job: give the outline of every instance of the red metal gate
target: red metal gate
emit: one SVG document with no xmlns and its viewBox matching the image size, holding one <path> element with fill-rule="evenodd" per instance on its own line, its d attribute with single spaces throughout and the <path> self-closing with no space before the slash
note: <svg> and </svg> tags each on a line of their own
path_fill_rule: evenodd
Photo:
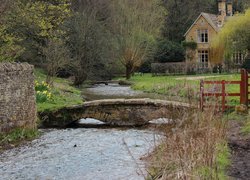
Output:
<svg viewBox="0 0 250 180">
<path fill-rule="evenodd" d="M 212 106 L 206 104 L 206 97 L 215 97 L 218 101 L 219 105 L 216 105 L 220 111 L 221 110 L 223 113 L 226 109 L 231 108 L 235 106 L 230 106 L 227 102 L 226 97 L 232 97 L 232 96 L 241 98 L 240 99 L 240 104 L 244 104 L 244 105 L 248 106 L 250 100 L 248 97 L 249 93 L 250 95 L 248 80 L 250 77 L 247 71 L 248 70 L 242 69 L 241 72 L 241 80 L 239 81 L 224 81 L 226 80 L 218 81 L 203 81 L 203 79 L 200 83 L 200 107 L 202 110 L 206 107 Z M 227 90 L 227 86 L 231 86 L 229 85 L 239 85 L 240 87 L 240 92 L 234 92 L 228 93 Z M 208 91 L 205 87 L 206 84 L 208 84 L 220 87 L 219 91 Z"/>
</svg>

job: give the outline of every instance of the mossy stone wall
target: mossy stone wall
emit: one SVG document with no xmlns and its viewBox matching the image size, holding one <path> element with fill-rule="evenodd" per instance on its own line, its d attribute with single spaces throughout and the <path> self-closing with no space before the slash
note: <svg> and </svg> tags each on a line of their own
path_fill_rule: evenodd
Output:
<svg viewBox="0 0 250 180">
<path fill-rule="evenodd" d="M 36 128 L 36 103 L 35 99 L 34 78 L 34 67 L 26 63 L 0 63 L 0 133 L 8 132 L 16 128 Z"/>
</svg>

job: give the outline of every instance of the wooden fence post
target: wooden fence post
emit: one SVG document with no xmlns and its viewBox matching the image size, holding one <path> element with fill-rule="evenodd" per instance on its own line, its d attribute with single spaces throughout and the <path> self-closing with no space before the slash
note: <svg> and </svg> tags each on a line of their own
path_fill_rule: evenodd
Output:
<svg viewBox="0 0 250 180">
<path fill-rule="evenodd" d="M 200 82 L 200 108 L 203 112 L 204 108 L 204 82 L 202 79 Z"/>
<path fill-rule="evenodd" d="M 248 96 L 249 94 L 249 83 L 248 85 L 249 81 L 249 74 L 247 70 L 245 70 L 245 75 L 246 73 L 245 77 L 246 75 L 246 104 L 245 104 L 248 108 L 249 100 Z"/>
<path fill-rule="evenodd" d="M 243 104 L 247 106 L 248 104 L 248 74 L 246 70 L 245 69 L 241 69 L 241 77 L 240 92 L 240 104 Z"/>
<path fill-rule="evenodd" d="M 222 83 L 222 111 L 223 113 L 226 109 L 226 98 L 225 85 L 225 80 L 222 80 L 221 85 Z"/>
</svg>

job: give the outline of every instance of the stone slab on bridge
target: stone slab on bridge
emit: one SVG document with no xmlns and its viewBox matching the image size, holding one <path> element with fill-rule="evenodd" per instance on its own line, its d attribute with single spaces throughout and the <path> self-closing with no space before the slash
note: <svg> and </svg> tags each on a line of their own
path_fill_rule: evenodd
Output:
<svg viewBox="0 0 250 180">
<path fill-rule="evenodd" d="M 189 104 L 177 102 L 161 100 L 143 99 L 107 99 L 105 100 L 100 100 L 85 102 L 84 104 L 72 107 L 64 108 L 50 112 L 45 112 L 39 113 L 40 118 L 42 122 L 42 127 L 64 127 L 81 119 L 86 118 L 94 118 L 111 125 L 126 126 L 139 126 L 147 124 L 149 121 L 160 118 L 166 118 L 174 120 L 183 117 L 184 113 L 185 113 L 191 109 L 193 109 Z"/>
</svg>

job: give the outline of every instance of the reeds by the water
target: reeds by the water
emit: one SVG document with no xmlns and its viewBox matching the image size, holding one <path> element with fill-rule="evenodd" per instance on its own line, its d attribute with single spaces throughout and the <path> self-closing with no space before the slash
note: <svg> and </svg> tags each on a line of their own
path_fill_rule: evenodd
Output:
<svg viewBox="0 0 250 180">
<path fill-rule="evenodd" d="M 180 119 L 176 121 L 176 126 L 170 133 L 168 128 L 166 128 L 166 137 L 161 144 L 149 158 L 149 168 L 148 166 L 149 174 L 148 179 L 218 179 L 222 179 L 226 178 L 224 173 L 225 169 L 229 162 L 228 161 L 229 152 L 225 141 L 226 131 L 226 121 L 223 121 L 221 115 L 214 113 L 214 109 L 210 108 L 203 112 L 196 109 L 185 113 L 185 115 Z"/>
</svg>

